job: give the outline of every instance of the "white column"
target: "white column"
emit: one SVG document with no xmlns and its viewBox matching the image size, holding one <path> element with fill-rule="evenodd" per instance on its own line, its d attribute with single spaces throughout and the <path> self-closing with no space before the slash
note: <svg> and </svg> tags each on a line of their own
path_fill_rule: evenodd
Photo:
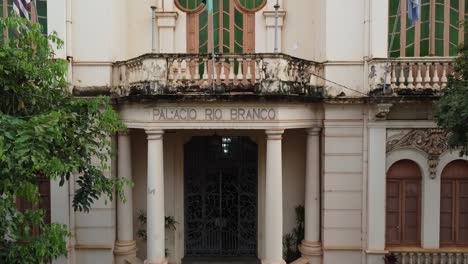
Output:
<svg viewBox="0 0 468 264">
<path fill-rule="evenodd" d="M 114 250 L 115 260 L 115 264 L 125 264 L 127 259 L 136 256 L 136 242 L 133 237 L 133 210 L 132 187 L 128 185 L 124 185 L 124 192 L 126 201 L 122 201 L 121 199 L 117 199 L 117 239 Z M 118 134 L 118 177 L 132 181 L 131 147 L 131 142 L 129 132 L 123 132 Z"/>
<path fill-rule="evenodd" d="M 164 179 L 163 156 L 163 135 L 164 131 L 160 130 L 146 130 L 148 142 L 147 187 L 147 259 L 145 263 L 150 264 L 167 264 L 167 261 L 165 257 L 165 220 L 164 197 Z"/>
<path fill-rule="evenodd" d="M 159 53 L 175 53 L 175 31 L 176 21 L 178 16 L 178 12 L 156 12 L 157 25 L 159 32 L 157 41 L 159 42 Z"/>
<path fill-rule="evenodd" d="M 305 236 L 300 247 L 300 250 L 304 258 L 308 260 L 310 264 L 321 263 L 321 257 L 320 226 L 320 128 L 314 128 L 307 130 L 306 161 L 305 195 Z"/>
<path fill-rule="evenodd" d="M 368 235 L 368 250 L 376 252 L 383 251 L 385 248 L 385 219 L 386 213 L 385 209 L 386 178 L 386 127 L 369 127 L 369 148 L 368 171 Z"/>
<path fill-rule="evenodd" d="M 265 209 L 265 258 L 262 262 L 262 264 L 281 264 L 285 263 L 282 257 L 283 247 L 282 243 L 283 229 L 283 206 L 282 183 L 282 135 L 285 130 L 266 130 L 267 140 L 266 168 Z"/>
</svg>

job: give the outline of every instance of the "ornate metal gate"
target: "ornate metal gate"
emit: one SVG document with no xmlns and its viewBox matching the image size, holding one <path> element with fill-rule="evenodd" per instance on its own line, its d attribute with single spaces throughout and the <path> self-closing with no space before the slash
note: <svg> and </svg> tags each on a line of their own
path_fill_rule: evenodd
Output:
<svg viewBox="0 0 468 264">
<path fill-rule="evenodd" d="M 257 251 L 257 145 L 246 137 L 194 137 L 185 146 L 185 257 L 256 257 Z"/>
</svg>

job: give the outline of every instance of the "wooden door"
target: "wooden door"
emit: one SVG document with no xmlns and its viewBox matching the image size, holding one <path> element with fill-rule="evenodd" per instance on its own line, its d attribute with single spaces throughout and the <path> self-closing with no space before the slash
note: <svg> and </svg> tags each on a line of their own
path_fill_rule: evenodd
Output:
<svg viewBox="0 0 468 264">
<path fill-rule="evenodd" d="M 440 242 L 442 246 L 464 246 L 468 245 L 468 161 L 458 160 L 450 163 L 443 170 L 441 178 L 441 189 L 440 212 Z"/>
<path fill-rule="evenodd" d="M 421 221 L 421 174 L 417 164 L 408 160 L 402 160 L 394 164 L 389 170 L 387 175 L 386 200 L 386 244 L 389 246 L 420 246 L 421 229 L 420 225 Z"/>
</svg>

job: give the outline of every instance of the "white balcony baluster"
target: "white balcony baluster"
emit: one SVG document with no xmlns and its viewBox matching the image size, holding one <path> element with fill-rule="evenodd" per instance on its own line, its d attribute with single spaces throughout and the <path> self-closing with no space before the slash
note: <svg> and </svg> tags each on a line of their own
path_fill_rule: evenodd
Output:
<svg viewBox="0 0 468 264">
<path fill-rule="evenodd" d="M 431 88 L 431 82 L 430 84 L 431 80 L 430 72 L 431 64 L 433 63 L 427 62 L 425 64 L 426 68 L 424 80 L 425 86 L 424 84 L 424 88 L 429 89 L 427 88 Z"/>
<path fill-rule="evenodd" d="M 252 60 L 249 56 L 246 60 L 247 64 L 247 70 L 246 77 L 247 81 L 251 82 L 252 80 L 252 64 L 251 62 Z"/>
<path fill-rule="evenodd" d="M 221 82 L 221 83 L 225 83 L 226 79 L 225 68 L 225 58 L 221 58 L 220 61 L 220 77 L 219 75 Z"/>
<path fill-rule="evenodd" d="M 409 71 L 407 80 L 408 84 L 407 88 L 411 89 L 415 89 L 413 88 L 415 87 L 413 83 L 414 83 L 414 79 L 413 74 L 414 63 L 409 63 Z"/>
<path fill-rule="evenodd" d="M 235 68 L 234 58 L 229 58 L 229 75 L 228 80 L 229 78 L 229 83 L 234 83 L 235 74 L 234 73 L 234 66 Z"/>
<path fill-rule="evenodd" d="M 440 87 L 439 80 L 440 82 L 439 75 L 439 63 L 435 62 L 433 68 L 434 68 L 433 72 L 433 76 L 432 81 L 434 90 L 435 89 L 440 89 Z"/>
<path fill-rule="evenodd" d="M 448 63 L 443 63 L 443 67 L 441 81 L 441 88 L 446 88 L 448 80 L 447 77 L 447 69 Z"/>
<path fill-rule="evenodd" d="M 400 75 L 398 80 L 399 82 L 399 86 L 398 88 L 402 89 L 406 88 L 405 82 L 406 80 L 405 76 L 404 71 L 405 64 L 404 63 L 400 63 Z"/>
<path fill-rule="evenodd" d="M 237 81 L 237 84 L 239 84 L 243 82 L 244 78 L 243 69 L 243 65 L 244 63 L 243 58 L 237 58 L 238 66 L 238 72 L 236 77 Z"/>
<path fill-rule="evenodd" d="M 394 89 L 396 88 L 397 79 L 396 76 L 396 64 L 394 64 L 392 65 L 391 78 L 391 88 Z"/>
</svg>

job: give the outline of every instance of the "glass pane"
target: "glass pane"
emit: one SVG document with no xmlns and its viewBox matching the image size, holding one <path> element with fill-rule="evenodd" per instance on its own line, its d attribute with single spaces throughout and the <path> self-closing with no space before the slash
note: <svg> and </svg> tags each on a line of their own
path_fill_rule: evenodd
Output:
<svg viewBox="0 0 468 264">
<path fill-rule="evenodd" d="M 405 234 L 404 234 L 406 242 L 412 242 L 419 241 L 418 232 L 418 228 L 416 227 L 407 227 L 405 230 Z"/>
<path fill-rule="evenodd" d="M 460 242 L 467 243 L 468 241 L 468 228 L 464 228 L 464 229 L 461 228 L 458 233 L 458 241 Z"/>
<path fill-rule="evenodd" d="M 446 228 L 444 227 L 451 228 L 452 226 L 452 214 L 451 212 L 449 213 L 441 213 L 440 218 L 440 226 Z"/>
<path fill-rule="evenodd" d="M 418 216 L 417 212 L 406 212 L 405 215 L 405 223 L 406 227 L 418 228 Z"/>
<path fill-rule="evenodd" d="M 405 208 L 406 212 L 417 212 L 418 210 L 418 199 L 416 198 L 408 198 L 407 196 L 405 203 Z"/>
<path fill-rule="evenodd" d="M 409 197 L 418 196 L 418 192 L 419 190 L 418 185 L 420 185 L 416 182 L 411 182 L 407 181 L 406 184 L 406 193 L 405 193 L 407 197 Z"/>
<path fill-rule="evenodd" d="M 440 240 L 442 243 L 446 243 L 450 242 L 454 240 L 452 236 L 452 231 L 451 227 L 449 228 L 441 228 L 440 231 Z"/>
</svg>

